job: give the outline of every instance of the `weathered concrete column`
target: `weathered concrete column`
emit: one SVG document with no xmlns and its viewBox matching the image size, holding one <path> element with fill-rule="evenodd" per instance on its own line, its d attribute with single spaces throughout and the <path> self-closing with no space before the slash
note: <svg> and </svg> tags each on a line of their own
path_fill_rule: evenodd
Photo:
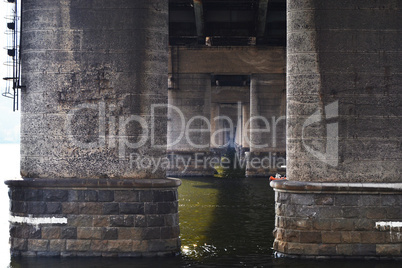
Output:
<svg viewBox="0 0 402 268">
<path fill-rule="evenodd" d="M 249 123 L 247 123 L 250 119 L 250 104 L 248 103 L 244 103 L 242 107 L 242 116 L 243 114 L 242 120 L 243 126 L 242 131 L 243 129 L 242 138 L 243 138 L 242 145 L 245 150 L 248 151 L 250 150 L 250 146 L 249 143 L 250 139 L 250 135 L 249 131 L 250 127 Z"/>
<path fill-rule="evenodd" d="M 22 10 L 22 40 L 23 82 L 26 87 L 22 95 L 21 144 L 21 173 L 23 181 L 9 181 L 11 204 L 11 251 L 13 255 L 46 256 L 50 255 L 77 256 L 136 256 L 170 254 L 179 251 L 179 230 L 177 212 L 177 189 L 179 181 L 165 179 L 166 153 L 168 46 L 168 2 L 159 0 L 143 1 L 116 1 L 24 0 Z"/>
<path fill-rule="evenodd" d="M 211 128 L 210 142 L 211 148 L 218 148 L 221 144 L 219 133 L 218 131 L 220 128 L 219 120 L 215 120 L 215 118 L 218 118 L 220 114 L 220 108 L 219 103 L 212 103 L 211 101 L 211 114 L 210 118 Z"/>
<path fill-rule="evenodd" d="M 251 77 L 250 92 L 250 119 L 249 123 L 250 143 L 250 153 L 246 173 L 247 177 L 266 177 L 277 172 L 279 167 L 285 164 L 285 116 L 283 106 L 286 104 L 282 102 L 282 97 L 285 93 L 285 78 L 284 74 L 253 74 Z"/>
<path fill-rule="evenodd" d="M 402 67 L 400 60 L 402 54 L 399 47 L 402 25 L 400 21 L 402 1 L 307 1 L 289 0 L 288 5 L 288 46 L 287 69 L 288 102 L 287 119 L 287 176 L 290 181 L 270 183 L 276 191 L 276 237 L 274 247 L 281 255 L 367 258 L 380 257 L 401 257 L 401 231 L 398 225 L 402 222 L 401 141 L 400 83 Z"/>
<path fill-rule="evenodd" d="M 211 74 L 176 74 L 179 81 L 180 88 L 169 91 L 169 104 L 176 108 L 169 109 L 168 136 L 168 151 L 171 165 L 168 171 L 168 176 L 212 176 L 214 171 L 207 162 L 210 154 L 210 138 L 211 127 L 210 123 L 211 111 Z"/>
</svg>

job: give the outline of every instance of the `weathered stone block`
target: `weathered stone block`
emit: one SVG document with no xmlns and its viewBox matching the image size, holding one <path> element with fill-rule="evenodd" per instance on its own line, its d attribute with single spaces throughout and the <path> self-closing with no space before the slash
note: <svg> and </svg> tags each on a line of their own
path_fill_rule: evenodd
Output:
<svg viewBox="0 0 402 268">
<path fill-rule="evenodd" d="M 345 207 L 343 208 L 342 209 L 343 213 L 343 217 L 346 218 L 356 218 L 360 216 L 361 214 L 361 207 Z"/>
<path fill-rule="evenodd" d="M 360 256 L 372 256 L 376 254 L 376 245 L 374 244 L 353 244 L 352 247 L 352 251 L 353 255 Z"/>
<path fill-rule="evenodd" d="M 131 252 L 132 250 L 133 243 L 132 240 L 109 240 L 107 246 L 107 250 L 110 252 Z"/>
<path fill-rule="evenodd" d="M 285 229 L 284 237 L 284 241 L 291 242 L 299 242 L 300 240 L 300 231 Z"/>
<path fill-rule="evenodd" d="M 315 205 L 333 205 L 334 203 L 334 197 L 331 195 L 324 195 L 318 194 L 314 196 L 314 201 Z"/>
<path fill-rule="evenodd" d="M 10 200 L 17 201 L 22 201 L 26 200 L 25 197 L 25 191 L 22 189 L 9 189 L 8 193 Z"/>
<path fill-rule="evenodd" d="M 381 200 L 380 195 L 362 195 L 361 198 L 361 205 L 364 206 L 379 206 L 380 203 L 381 205 Z"/>
<path fill-rule="evenodd" d="M 85 227 L 85 226 L 89 227 L 93 226 L 93 218 L 92 216 L 82 215 L 68 215 L 67 220 L 68 218 L 68 224 L 69 226 L 80 227 Z"/>
<path fill-rule="evenodd" d="M 109 215 L 115 215 L 119 214 L 119 203 L 104 203 L 103 205 L 103 209 L 102 214 Z"/>
<path fill-rule="evenodd" d="M 38 215 L 39 214 L 45 214 L 46 212 L 46 203 L 44 202 L 37 202 L 31 201 L 33 202 L 27 202 L 27 213 L 30 214 Z"/>
<path fill-rule="evenodd" d="M 387 207 L 385 208 L 386 212 L 386 219 L 391 220 L 399 220 L 401 219 L 402 211 L 402 207 L 400 206 L 393 206 L 391 207 Z"/>
<path fill-rule="evenodd" d="M 322 241 L 321 232 L 311 232 L 301 231 L 300 234 L 300 243 L 322 243 Z"/>
<path fill-rule="evenodd" d="M 382 195 L 381 198 L 381 205 L 384 206 L 391 206 L 398 207 L 400 204 L 400 199 L 399 195 Z"/>
<path fill-rule="evenodd" d="M 43 190 L 43 199 L 44 201 L 57 202 L 64 202 L 68 201 L 68 191 L 66 190 L 56 190 L 50 189 L 52 190 L 47 189 L 45 190 Z"/>
<path fill-rule="evenodd" d="M 369 219 L 376 219 L 381 220 L 386 218 L 386 210 L 384 208 L 376 207 L 371 207 L 366 209 L 366 217 Z"/>
<path fill-rule="evenodd" d="M 159 227 L 148 227 L 143 229 L 141 235 L 141 239 L 145 240 L 160 239 L 161 239 L 161 228 Z"/>
<path fill-rule="evenodd" d="M 77 228 L 75 227 L 62 227 L 61 229 L 61 233 L 60 238 L 63 239 L 77 239 Z"/>
<path fill-rule="evenodd" d="M 170 252 L 175 250 L 173 249 L 177 247 L 177 239 L 171 239 L 169 240 L 149 240 L 148 243 L 147 251 L 150 252 Z"/>
<path fill-rule="evenodd" d="M 79 203 L 75 202 L 63 202 L 62 205 L 62 213 L 65 214 L 79 214 Z"/>
<path fill-rule="evenodd" d="M 179 217 L 178 213 L 174 214 L 170 214 L 164 215 L 165 219 L 165 225 L 168 226 L 175 226 L 179 225 Z"/>
<path fill-rule="evenodd" d="M 118 239 L 118 228 L 102 228 L 102 232 L 101 237 L 102 240 L 114 240 Z"/>
<path fill-rule="evenodd" d="M 354 225 L 355 221 L 352 219 L 333 219 L 331 225 L 331 230 L 338 231 L 353 231 L 354 229 Z"/>
<path fill-rule="evenodd" d="M 120 214 L 144 214 L 144 204 L 142 203 L 121 203 L 119 204 L 120 208 Z"/>
<path fill-rule="evenodd" d="M 42 239 L 60 239 L 61 237 L 61 228 L 59 227 L 42 227 Z"/>
<path fill-rule="evenodd" d="M 360 196 L 358 195 L 352 195 L 344 194 L 346 195 L 340 194 L 342 195 L 336 195 L 335 198 L 335 205 L 338 206 L 358 206 L 360 201 Z"/>
<path fill-rule="evenodd" d="M 96 227 L 102 227 L 109 226 L 110 224 L 110 220 L 109 216 L 105 216 L 97 215 L 93 217 L 93 226 Z"/>
<path fill-rule="evenodd" d="M 313 221 L 313 228 L 316 230 L 330 230 L 331 226 L 331 224 L 332 220 L 328 219 L 324 219 L 316 218 Z"/>
<path fill-rule="evenodd" d="M 13 237 L 19 238 L 23 238 L 28 239 L 26 238 L 36 239 L 40 239 L 41 237 L 41 230 L 32 226 L 26 225 L 11 225 L 10 230 L 10 236 Z"/>
<path fill-rule="evenodd" d="M 58 255 L 62 252 L 66 250 L 66 240 L 64 239 L 56 239 L 54 240 L 50 240 L 49 243 L 49 251 L 53 252 L 58 253 Z"/>
<path fill-rule="evenodd" d="M 140 193 L 135 191 L 124 190 L 118 191 L 120 190 L 114 192 L 114 200 L 117 202 L 139 202 L 140 200 L 139 195 L 140 197 Z"/>
<path fill-rule="evenodd" d="M 165 225 L 164 219 L 165 219 L 164 215 L 148 215 L 146 216 L 147 226 L 149 227 L 153 227 L 160 226 L 160 227 Z"/>
<path fill-rule="evenodd" d="M 291 202 L 292 204 L 301 205 L 310 206 L 314 204 L 315 203 L 314 198 L 312 195 L 308 194 L 293 194 L 289 197 L 291 198 Z"/>
<path fill-rule="evenodd" d="M 157 214 L 158 212 L 158 204 L 156 203 L 145 203 L 144 206 L 144 213 L 147 214 Z"/>
<path fill-rule="evenodd" d="M 10 204 L 11 205 L 10 210 L 16 213 L 27 213 L 27 203 L 22 201 L 11 201 Z"/>
<path fill-rule="evenodd" d="M 162 202 L 171 201 L 175 201 L 179 198 L 177 196 L 177 191 L 169 190 L 167 191 L 154 191 L 153 195 L 154 201 L 155 202 Z"/>
<path fill-rule="evenodd" d="M 376 247 L 376 251 L 377 255 L 388 256 L 396 256 L 400 255 L 401 251 L 401 246 L 397 244 L 377 244 Z"/>
<path fill-rule="evenodd" d="M 77 230 L 77 239 L 85 239 L 83 240 L 89 239 L 94 240 L 92 239 L 97 239 L 97 240 L 101 239 L 102 235 L 102 228 L 96 227 L 78 227 Z"/>
<path fill-rule="evenodd" d="M 375 223 L 374 221 L 369 219 L 364 218 L 354 219 L 354 230 L 357 231 L 366 231 L 373 230 Z"/>
<path fill-rule="evenodd" d="M 89 251 L 90 249 L 91 244 L 91 240 L 67 240 L 66 243 L 66 250 L 69 251 Z"/>
<path fill-rule="evenodd" d="M 80 214 L 93 215 L 101 215 L 102 213 L 103 208 L 102 203 L 92 202 L 82 202 L 84 203 L 79 203 L 79 210 Z"/>
<path fill-rule="evenodd" d="M 116 216 L 110 216 L 110 226 L 113 227 L 133 227 L 134 225 L 134 216 L 130 215 L 120 215 Z"/>
<path fill-rule="evenodd" d="M 31 189 L 27 190 L 24 190 L 24 201 L 43 201 L 43 190 L 41 189 Z"/>
<path fill-rule="evenodd" d="M 135 227 L 147 227 L 147 220 L 145 215 L 135 215 L 134 217 Z"/>
<path fill-rule="evenodd" d="M 342 207 L 334 206 L 330 206 L 326 207 L 319 207 L 318 210 L 319 211 L 317 217 L 319 217 L 323 219 L 336 218 L 341 218 L 342 216 Z"/>
<path fill-rule="evenodd" d="M 118 229 L 118 239 L 120 240 L 122 239 L 141 240 L 143 229 L 144 228 L 133 228 L 121 227 L 119 228 Z"/>
<path fill-rule="evenodd" d="M 386 234 L 385 232 L 375 231 L 371 231 L 367 232 L 361 232 L 361 243 L 366 244 L 372 244 L 385 243 L 386 241 Z"/>
<path fill-rule="evenodd" d="M 344 243 L 361 243 L 361 232 L 356 232 L 344 231 L 342 232 L 341 233 L 341 242 Z"/>
<path fill-rule="evenodd" d="M 41 239 L 28 239 L 28 250 L 31 251 L 46 251 L 48 250 L 49 240 Z"/>
<path fill-rule="evenodd" d="M 91 241 L 90 250 L 93 252 L 103 252 L 107 251 L 108 240 L 93 240 Z"/>
<path fill-rule="evenodd" d="M 180 233 L 180 231 L 179 226 L 176 226 L 172 227 L 161 227 L 161 239 L 170 239 L 177 238 Z"/>
<path fill-rule="evenodd" d="M 17 238 L 10 238 L 11 248 L 15 250 L 26 251 L 28 248 L 28 241 L 27 239 Z"/>
<path fill-rule="evenodd" d="M 336 255 L 337 251 L 336 248 L 336 244 L 321 244 L 319 245 L 318 246 L 318 253 L 319 255 L 328 256 Z"/>
<path fill-rule="evenodd" d="M 146 252 L 148 249 L 148 241 L 144 240 L 132 240 L 133 244 L 132 251 L 135 252 L 141 253 L 142 252 Z"/>
<path fill-rule="evenodd" d="M 332 232 L 326 231 L 321 233 L 322 237 L 322 243 L 333 244 L 337 243 L 341 243 L 341 232 Z"/>
<path fill-rule="evenodd" d="M 353 246 L 349 244 L 338 244 L 336 247 L 336 251 L 338 255 L 344 255 L 349 256 L 353 254 Z"/>
<path fill-rule="evenodd" d="M 168 202 L 158 203 L 158 214 L 170 214 L 177 213 L 178 211 L 178 203 L 177 201 L 175 202 Z"/>
<path fill-rule="evenodd" d="M 114 191 L 108 190 L 99 190 L 98 193 L 98 201 L 101 202 L 110 202 L 114 201 Z"/>
<path fill-rule="evenodd" d="M 48 202 L 46 205 L 46 213 L 49 214 L 62 214 L 62 203 L 58 202 Z"/>
</svg>

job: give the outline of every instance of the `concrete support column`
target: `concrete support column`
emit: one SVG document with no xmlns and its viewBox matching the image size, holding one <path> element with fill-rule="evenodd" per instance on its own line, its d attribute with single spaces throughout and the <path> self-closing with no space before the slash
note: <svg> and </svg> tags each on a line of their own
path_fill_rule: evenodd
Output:
<svg viewBox="0 0 402 268">
<path fill-rule="evenodd" d="M 250 104 L 248 103 L 244 103 L 242 107 L 242 120 L 243 126 L 242 131 L 243 129 L 242 138 L 242 145 L 245 150 L 249 151 L 250 147 L 249 143 L 250 139 L 250 126 L 248 122 L 249 122 L 250 118 Z"/>
<path fill-rule="evenodd" d="M 250 92 L 250 122 L 249 126 L 250 130 L 250 154 L 248 158 L 248 163 L 246 173 L 247 177 L 265 177 L 278 172 L 278 168 L 285 163 L 284 157 L 285 155 L 285 117 L 282 106 L 284 105 L 281 100 L 282 96 L 285 92 L 285 76 L 282 74 L 253 74 L 251 77 Z"/>
<path fill-rule="evenodd" d="M 165 178 L 165 165 L 154 165 L 158 159 L 165 161 L 166 150 L 168 50 L 168 2 L 159 0 L 143 1 L 106 1 L 32 0 L 22 2 L 22 70 L 23 82 L 26 87 L 22 94 L 21 143 L 21 171 L 24 181 L 9 182 L 11 202 L 11 250 L 13 255 L 46 256 L 50 255 L 85 256 L 132 256 L 170 254 L 179 251 L 179 233 L 177 217 L 177 181 L 170 181 Z"/>
<path fill-rule="evenodd" d="M 168 176 L 213 176 L 213 169 L 206 163 L 210 153 L 210 147 L 211 127 L 210 123 L 211 113 L 211 78 L 210 74 L 178 74 L 180 85 L 179 89 L 169 91 L 169 103 L 177 108 L 175 109 L 169 109 L 168 138 L 169 146 L 168 144 L 169 158 L 171 161 L 171 165 L 168 171 Z"/>
<path fill-rule="evenodd" d="M 402 189 L 401 180 L 401 164 L 402 154 L 400 138 L 402 117 L 399 100 L 402 67 L 399 60 L 402 55 L 399 46 L 402 27 L 400 20 L 402 3 L 394 1 L 307 1 L 289 0 L 288 5 L 288 37 L 287 78 L 288 101 L 287 120 L 287 172 L 288 182 L 275 182 L 271 184 L 278 192 L 276 200 L 277 204 L 276 237 L 274 248 L 282 255 L 340 257 L 401 257 L 401 232 L 395 226 L 402 221 L 401 212 Z"/>
</svg>

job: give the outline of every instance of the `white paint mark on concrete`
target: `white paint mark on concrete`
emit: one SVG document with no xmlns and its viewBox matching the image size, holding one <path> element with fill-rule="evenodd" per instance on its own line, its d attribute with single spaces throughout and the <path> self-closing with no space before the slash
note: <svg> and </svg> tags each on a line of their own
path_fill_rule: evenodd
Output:
<svg viewBox="0 0 402 268">
<path fill-rule="evenodd" d="M 402 222 L 395 222 L 389 221 L 387 222 L 383 221 L 381 222 L 376 222 L 376 229 L 384 231 L 387 230 L 398 229 L 402 228 Z"/>
<path fill-rule="evenodd" d="M 10 220 L 8 220 L 12 223 L 28 224 L 32 225 L 49 224 L 67 224 L 67 218 L 46 217 L 36 218 L 35 218 L 31 216 L 26 217 L 16 216 L 10 216 Z"/>
</svg>

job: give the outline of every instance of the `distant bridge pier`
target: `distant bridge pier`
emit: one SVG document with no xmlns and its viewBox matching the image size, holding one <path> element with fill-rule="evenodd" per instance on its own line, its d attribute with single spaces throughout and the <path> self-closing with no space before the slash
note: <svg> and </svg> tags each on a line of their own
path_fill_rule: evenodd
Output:
<svg viewBox="0 0 402 268">
<path fill-rule="evenodd" d="M 288 0 L 287 104 L 287 176 L 290 181 L 277 181 L 271 183 L 276 192 L 276 223 L 274 248 L 279 256 L 288 256 L 310 258 L 393 258 L 402 256 L 402 238 L 400 225 L 402 221 L 401 144 L 401 119 L 400 106 L 396 100 L 400 98 L 400 83 L 402 67 L 400 63 L 401 53 L 397 43 L 392 41 L 402 30 L 398 19 L 402 6 L 394 1 L 382 1 L 381 4 L 374 1 L 308 1 Z"/>
<path fill-rule="evenodd" d="M 165 161 L 166 150 L 167 100 L 168 60 L 168 1 L 96 1 L 32 0 L 23 2 L 22 19 L 22 40 L 23 82 L 26 87 L 22 94 L 21 145 L 21 174 L 24 180 L 7 182 L 10 188 L 11 216 L 10 228 L 11 242 L 11 252 L 13 256 L 148 256 L 171 255 L 180 251 L 177 192 L 180 181 L 165 178 L 164 164 L 155 164 L 158 160 Z"/>
<path fill-rule="evenodd" d="M 248 160 L 246 172 L 246 177 L 268 177 L 280 171 L 285 171 L 279 167 L 285 164 L 286 150 L 286 95 L 285 74 L 251 74 L 250 85 L 250 116 L 248 128 L 245 130 L 249 132 L 249 141 L 250 153 L 246 160 Z"/>
</svg>

